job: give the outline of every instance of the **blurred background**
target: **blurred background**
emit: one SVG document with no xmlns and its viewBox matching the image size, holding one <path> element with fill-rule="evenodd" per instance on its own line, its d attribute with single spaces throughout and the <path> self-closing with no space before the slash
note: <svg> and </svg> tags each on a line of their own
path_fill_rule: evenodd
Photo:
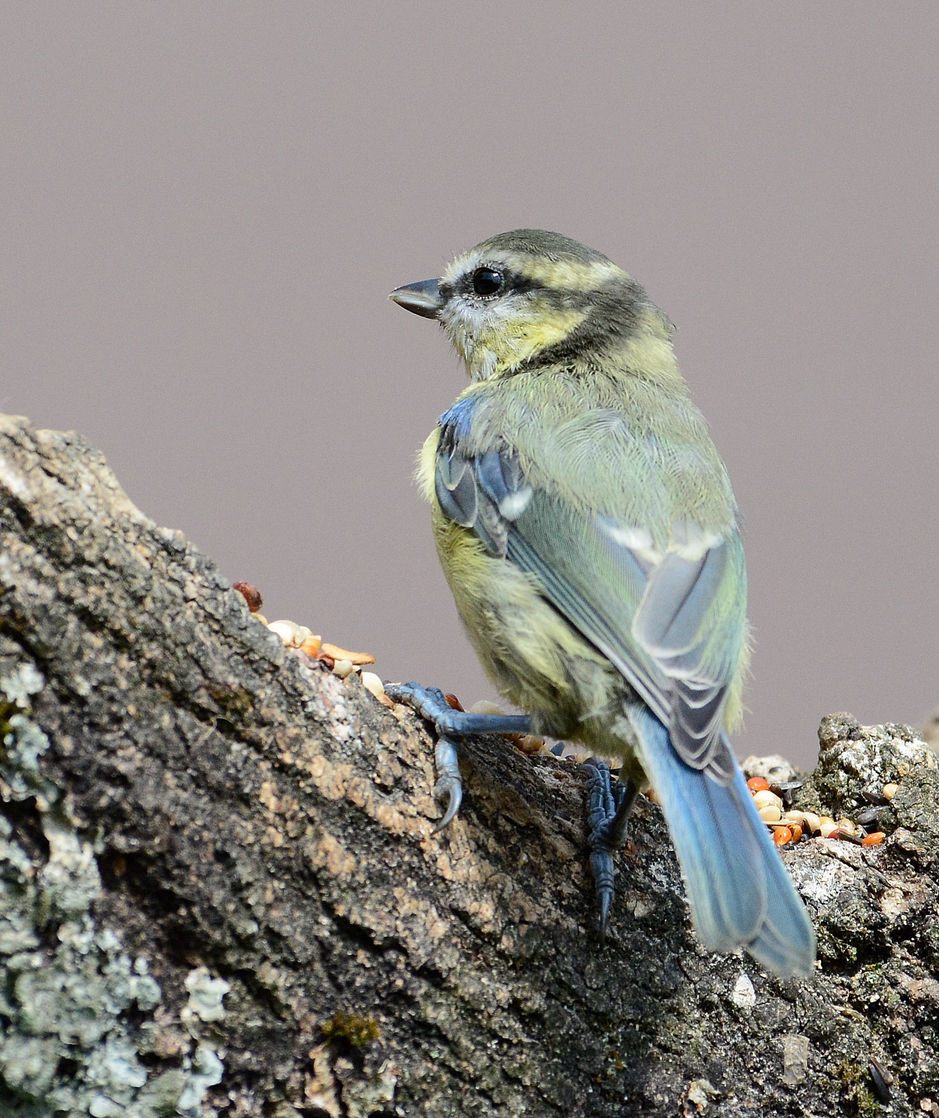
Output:
<svg viewBox="0 0 939 1118">
<path fill-rule="evenodd" d="M 602 250 L 638 278 L 677 324 L 678 359 L 728 464 L 744 514 L 756 645 L 746 730 L 735 739 L 738 752 L 780 752 L 809 765 L 821 715 L 847 709 L 864 721 L 921 721 L 939 700 L 939 437 L 938 5 L 839 0 L 761 6 L 748 0 L 475 3 L 471 5 L 277 2 L 7 3 L 0 8 L 0 407 L 45 427 L 79 430 L 103 451 L 133 500 L 159 523 L 181 529 L 232 578 L 258 585 L 268 619 L 291 618 L 343 647 L 374 652 L 384 679 L 421 679 L 473 700 L 494 696 L 463 636 L 432 548 L 428 513 L 411 481 L 415 452 L 464 379 L 439 330 L 388 302 L 391 287 L 438 274 L 450 256 L 496 232 L 523 225 L 552 228 Z"/>
</svg>

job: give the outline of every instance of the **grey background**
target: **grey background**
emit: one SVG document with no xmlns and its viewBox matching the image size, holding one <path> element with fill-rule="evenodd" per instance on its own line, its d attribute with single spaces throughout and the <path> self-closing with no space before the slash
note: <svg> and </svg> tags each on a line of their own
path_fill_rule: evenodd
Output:
<svg viewBox="0 0 939 1118">
<path fill-rule="evenodd" d="M 375 652 L 385 678 L 416 678 L 457 691 L 467 703 L 492 694 L 462 634 L 432 549 L 427 513 L 410 479 L 416 449 L 464 381 L 439 331 L 386 301 L 392 286 L 438 274 L 448 257 L 493 233 L 525 224 L 556 229 L 604 251 L 639 279 L 678 324 L 678 359 L 726 457 L 745 516 L 756 646 L 748 723 L 737 749 L 812 758 L 819 716 L 846 708 L 865 721 L 921 719 L 939 699 L 937 557 L 937 236 L 939 7 L 934 3 L 609 2 L 429 3 L 6 3 L 0 8 L 0 281 L 2 288 L 0 407 L 50 427 L 78 429 L 103 450 L 133 499 L 154 519 L 184 531 L 232 577 L 259 585 L 268 618 L 291 617 L 343 646 Z"/>
</svg>

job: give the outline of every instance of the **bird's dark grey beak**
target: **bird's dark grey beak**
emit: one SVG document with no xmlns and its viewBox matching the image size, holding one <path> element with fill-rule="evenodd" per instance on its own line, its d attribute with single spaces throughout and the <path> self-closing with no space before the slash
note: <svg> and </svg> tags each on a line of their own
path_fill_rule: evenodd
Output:
<svg viewBox="0 0 939 1118">
<path fill-rule="evenodd" d="M 438 317 L 439 312 L 443 306 L 444 302 L 440 292 L 440 280 L 435 278 L 406 285 L 398 288 L 391 292 L 389 298 L 406 309 L 423 317 L 434 319 Z"/>
</svg>

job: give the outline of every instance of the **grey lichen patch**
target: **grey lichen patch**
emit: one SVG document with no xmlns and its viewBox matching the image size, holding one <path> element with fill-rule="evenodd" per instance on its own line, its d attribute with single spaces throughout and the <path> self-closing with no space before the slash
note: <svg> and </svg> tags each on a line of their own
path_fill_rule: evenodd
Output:
<svg viewBox="0 0 939 1118">
<path fill-rule="evenodd" d="M 202 1021 L 214 1023 L 222 1020 L 226 1013 L 223 1003 L 224 996 L 231 990 L 231 984 L 220 978 L 213 978 L 207 968 L 203 966 L 195 969 L 188 974 L 185 980 L 185 986 L 189 994 L 188 1009 Z"/>
<path fill-rule="evenodd" d="M 0 689 L 9 701 L 13 702 L 25 709 L 29 706 L 31 696 L 38 693 L 44 685 L 45 681 L 41 673 L 30 662 L 20 662 L 14 666 L 8 674 L 0 676 Z"/>
<path fill-rule="evenodd" d="M 47 735 L 27 717 L 32 696 L 40 692 L 46 680 L 30 661 L 5 664 L 6 669 L 0 676 L 0 701 L 4 714 L 0 724 L 0 787 L 6 797 L 21 800 L 33 795 L 41 795 L 48 790 L 43 788 L 39 772 L 39 760 L 51 746 Z"/>
<path fill-rule="evenodd" d="M 138 1105 L 140 1092 L 148 1083 L 149 1073 L 138 1058 L 139 1036 L 133 1035 L 122 1014 L 134 1007 L 143 1014 L 153 1011 L 162 995 L 143 960 L 132 961 L 113 931 L 97 929 L 89 910 L 98 890 L 89 888 L 89 879 L 98 877 L 92 858 L 87 864 L 85 852 L 76 861 L 71 843 L 63 860 L 50 862 L 36 875 L 30 857 L 14 839 L 9 822 L 0 815 L 0 1037 L 0 1112 L 40 1118 L 50 1115 L 147 1118 L 163 1112 Z M 62 905 L 48 900 L 50 889 L 56 896 L 70 898 L 71 918 L 48 926 L 48 913 L 62 911 Z M 50 885 L 48 870 L 56 866 L 55 885 Z M 57 944 L 48 948 L 52 928 Z M 84 903 L 85 912 L 77 911 L 78 902 Z"/>
<path fill-rule="evenodd" d="M 48 797 L 48 790 L 42 786 L 39 771 L 39 761 L 50 745 L 47 735 L 33 722 L 22 713 L 16 713 L 9 716 L 5 726 L 6 732 L 2 738 L 3 749 L 0 755 L 0 777 L 9 787 L 8 798 L 22 800 L 34 795 Z"/>
<path fill-rule="evenodd" d="M 43 832 L 49 844 L 49 858 L 38 874 L 40 912 L 43 919 L 56 918 L 66 919 L 80 917 L 87 913 L 101 891 L 101 880 L 91 844 L 81 839 L 58 805 L 44 812 L 42 819 Z"/>
<path fill-rule="evenodd" d="M 187 1079 L 184 1088 L 176 1103 L 176 1112 L 186 1118 L 196 1118 L 204 1112 L 201 1105 L 209 1088 L 221 1082 L 223 1076 L 224 1066 L 220 1057 L 211 1044 L 202 1041 L 197 1047 L 193 1056 L 183 1061 Z"/>
<path fill-rule="evenodd" d="M 157 1026 L 154 1015 L 164 996 L 144 957 L 130 958 L 118 933 L 95 920 L 94 906 L 101 893 L 101 877 L 92 845 L 79 834 L 67 811 L 62 791 L 41 772 L 41 761 L 51 742 L 29 716 L 29 702 L 44 684 L 41 674 L 28 663 L 3 672 L 0 688 L 8 707 L 0 766 L 0 791 L 6 803 L 32 800 L 48 853 L 26 850 L 5 814 L 0 813 L 0 1114 L 16 1118 L 156 1118 L 161 1114 L 198 1118 L 213 1113 L 202 1106 L 207 1090 L 222 1079 L 223 1063 L 212 1041 L 202 1040 L 180 1053 L 177 1067 L 152 1067 L 141 1057 L 153 1052 Z M 219 1021 L 228 984 L 200 968 L 189 990 L 194 1014 L 203 1021 Z"/>
</svg>

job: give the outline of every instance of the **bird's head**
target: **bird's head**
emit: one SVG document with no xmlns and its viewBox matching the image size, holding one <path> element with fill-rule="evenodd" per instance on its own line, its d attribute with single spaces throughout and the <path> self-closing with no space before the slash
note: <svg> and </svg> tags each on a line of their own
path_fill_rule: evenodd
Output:
<svg viewBox="0 0 939 1118">
<path fill-rule="evenodd" d="M 472 380 L 483 380 L 541 366 L 621 365 L 625 368 L 647 365 L 655 350 L 653 364 L 674 366 L 670 343 L 672 327 L 665 316 L 649 301 L 643 288 L 606 256 L 562 235 L 542 230 L 522 229 L 493 236 L 455 259 L 440 278 L 398 287 L 389 297 L 413 313 L 438 320 L 465 362 Z"/>
</svg>

